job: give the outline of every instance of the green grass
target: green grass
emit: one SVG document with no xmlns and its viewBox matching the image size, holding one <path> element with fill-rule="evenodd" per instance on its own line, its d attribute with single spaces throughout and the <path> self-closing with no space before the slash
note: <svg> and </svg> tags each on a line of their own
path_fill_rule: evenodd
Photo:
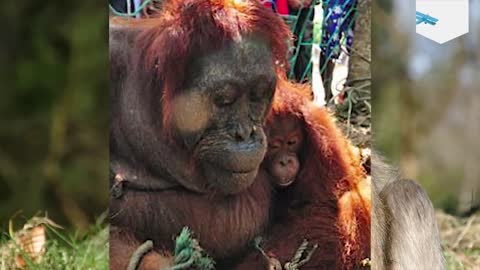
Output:
<svg viewBox="0 0 480 270">
<path fill-rule="evenodd" d="M 437 220 L 439 227 L 444 251 L 444 255 L 447 263 L 447 269 L 452 270 L 480 270 L 480 238 L 477 236 L 480 235 L 480 213 L 477 213 L 469 217 L 463 218 L 453 216 L 441 211 L 437 211 Z"/>
<path fill-rule="evenodd" d="M 55 228 L 46 224 L 46 232 L 47 240 L 45 246 L 45 252 L 41 257 L 40 262 L 34 262 L 29 258 L 27 254 L 20 249 L 18 244 L 13 239 L 11 233 L 3 233 L 0 242 L 0 270 L 22 269 L 17 267 L 14 259 L 18 256 L 22 256 L 28 266 L 24 269 L 35 270 L 55 269 L 68 270 L 78 269 L 87 270 L 93 269 L 97 270 L 108 269 L 108 226 L 104 223 L 104 218 L 100 218 L 98 222 L 92 226 L 88 232 L 80 234 L 78 233 L 68 233 L 61 229 Z"/>
<path fill-rule="evenodd" d="M 444 253 L 448 268 L 448 270 L 476 270 L 480 269 L 480 265 L 478 265 L 480 256 L 480 249 L 459 249 L 454 252 L 448 250 L 444 252 Z"/>
</svg>

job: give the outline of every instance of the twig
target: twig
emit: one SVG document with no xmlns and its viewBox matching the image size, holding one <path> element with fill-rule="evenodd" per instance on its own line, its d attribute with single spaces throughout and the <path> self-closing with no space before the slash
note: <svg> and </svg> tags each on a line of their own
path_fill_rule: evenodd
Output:
<svg viewBox="0 0 480 270">
<path fill-rule="evenodd" d="M 300 246 L 297 250 L 291 262 L 287 262 L 284 266 L 284 270 L 299 270 L 301 266 L 302 266 L 308 262 L 311 258 L 314 252 L 318 247 L 318 244 L 313 245 L 311 249 L 307 251 L 308 246 L 308 242 L 305 238 L 304 240 Z M 304 256 L 305 252 L 306 254 L 305 258 Z M 301 258 L 304 257 L 304 259 Z"/>
<path fill-rule="evenodd" d="M 147 240 L 140 246 L 135 250 L 131 257 L 127 270 L 136 270 L 139 265 L 141 260 L 146 253 L 150 252 L 153 248 L 153 243 L 151 240 Z"/>
<path fill-rule="evenodd" d="M 458 246 L 460 242 L 464 237 L 467 232 L 470 228 L 475 218 L 475 216 L 471 216 L 467 222 L 466 226 L 462 231 L 452 246 L 452 249 L 454 249 Z"/>
<path fill-rule="evenodd" d="M 352 47 L 347 45 L 344 46 L 348 47 L 346 48 L 352 51 L 350 52 L 352 52 L 360 57 L 361 59 L 370 64 L 371 62 L 372 61 L 365 56 Z M 342 49 L 341 47 L 342 51 L 346 52 L 349 56 L 352 56 L 353 54 L 348 52 L 348 51 L 343 48 Z"/>
</svg>

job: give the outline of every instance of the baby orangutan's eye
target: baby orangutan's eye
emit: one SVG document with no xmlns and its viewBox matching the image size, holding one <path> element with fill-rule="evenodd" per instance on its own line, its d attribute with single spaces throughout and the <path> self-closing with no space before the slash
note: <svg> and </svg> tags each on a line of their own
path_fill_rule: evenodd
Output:
<svg viewBox="0 0 480 270">
<path fill-rule="evenodd" d="M 268 147 L 273 150 L 279 149 L 280 147 L 280 143 L 278 142 L 273 142 L 269 143 Z"/>
<path fill-rule="evenodd" d="M 298 143 L 298 140 L 294 139 L 292 139 L 288 141 L 287 144 L 288 145 L 290 146 L 295 145 Z"/>
</svg>

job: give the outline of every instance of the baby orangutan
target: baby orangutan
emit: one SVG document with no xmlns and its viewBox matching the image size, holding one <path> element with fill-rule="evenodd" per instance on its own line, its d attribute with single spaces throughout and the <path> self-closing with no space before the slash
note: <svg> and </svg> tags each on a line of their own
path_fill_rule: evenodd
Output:
<svg viewBox="0 0 480 270">
<path fill-rule="evenodd" d="M 267 126 L 268 148 L 265 160 L 266 169 L 272 177 L 273 182 L 276 187 L 283 188 L 289 186 L 294 183 L 301 166 L 300 153 L 302 149 L 304 138 L 304 132 L 299 119 L 292 115 L 286 115 L 282 116 L 276 116 L 269 126 Z"/>
</svg>

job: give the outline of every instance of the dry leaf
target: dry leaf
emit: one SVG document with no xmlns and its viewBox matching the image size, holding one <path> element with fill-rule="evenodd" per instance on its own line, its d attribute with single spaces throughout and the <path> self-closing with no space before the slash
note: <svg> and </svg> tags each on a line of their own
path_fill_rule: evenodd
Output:
<svg viewBox="0 0 480 270">
<path fill-rule="evenodd" d="M 17 267 L 24 269 L 26 266 L 26 262 L 24 258 L 25 254 L 29 256 L 29 259 L 33 262 L 37 263 L 41 261 L 42 257 L 45 252 L 45 246 L 46 240 L 45 225 L 40 224 L 23 231 L 17 236 L 16 241 L 18 245 L 23 251 L 24 253 L 17 254 L 15 259 Z"/>
</svg>

